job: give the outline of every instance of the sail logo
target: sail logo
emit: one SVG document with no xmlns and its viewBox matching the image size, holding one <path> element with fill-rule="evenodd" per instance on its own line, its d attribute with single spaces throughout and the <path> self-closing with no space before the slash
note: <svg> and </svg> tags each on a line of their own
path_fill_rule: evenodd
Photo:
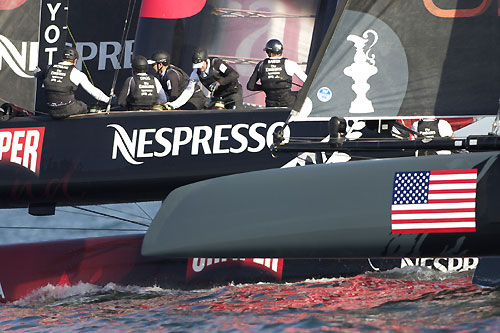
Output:
<svg viewBox="0 0 500 333">
<path fill-rule="evenodd" d="M 25 128 L 3 129 L 0 130 L 0 162 L 8 162 L 19 165 L 29 170 L 38 175 L 40 170 L 40 165 L 45 127 L 34 127 L 32 128 Z"/>
<path fill-rule="evenodd" d="M 24 41 L 20 43 L 20 48 L 16 47 L 7 37 L 0 35 L 0 70 L 2 70 L 2 65 L 4 61 L 16 75 L 25 78 L 33 78 L 34 76 L 29 74 L 36 69 L 38 61 L 38 42 L 26 42 Z"/>
<path fill-rule="evenodd" d="M 318 90 L 317 95 L 318 99 L 322 102 L 328 102 L 332 97 L 332 91 L 327 87 L 323 87 Z"/>
<path fill-rule="evenodd" d="M 354 83 L 351 88 L 355 92 L 356 96 L 355 100 L 351 102 L 349 113 L 374 113 L 374 108 L 372 102 L 366 97 L 370 87 L 367 81 L 372 76 L 378 73 L 378 70 L 375 64 L 375 55 L 371 53 L 373 46 L 378 42 L 378 33 L 373 30 L 366 30 L 361 37 L 354 35 L 348 35 L 347 40 L 353 43 L 356 51 L 354 57 L 354 62 L 349 66 L 344 69 L 344 74 L 353 79 Z M 366 47 L 366 45 L 371 41 L 370 46 Z"/>
<path fill-rule="evenodd" d="M 490 7 L 492 0 L 482 0 L 478 6 L 472 8 L 456 9 L 451 8 L 444 9 L 435 4 L 435 0 L 423 0 L 424 5 L 427 10 L 433 15 L 437 17 L 444 18 L 462 18 L 473 17 L 478 16 L 486 12 L 486 10 Z M 500 16 L 500 10 L 499 13 Z"/>
<path fill-rule="evenodd" d="M 125 44 L 124 50 L 123 68 L 119 63 L 118 58 L 121 51 L 121 46 L 119 42 L 113 41 L 104 41 L 97 44 L 93 42 L 78 42 L 76 47 L 81 57 L 77 62 L 76 66 L 80 71 L 82 68 L 82 61 L 90 61 L 97 60 L 97 70 L 101 71 L 109 69 L 131 68 L 132 51 L 134 40 L 127 40 Z M 4 36 L 0 34 L 0 72 L 3 68 L 4 63 L 19 77 L 30 79 L 34 78 L 33 73 L 38 66 L 39 56 L 39 42 L 30 42 L 24 41 L 15 43 Z"/>
<path fill-rule="evenodd" d="M 168 127 L 158 128 L 135 129 L 129 134 L 120 124 L 110 124 L 106 126 L 115 129 L 112 151 L 112 160 L 117 159 L 119 154 L 130 164 L 139 165 L 145 163 L 140 159 L 161 158 L 168 156 L 174 157 L 183 154 L 195 155 L 238 154 L 246 152 L 253 153 L 258 153 L 270 146 L 273 142 L 273 134 L 276 129 L 283 126 L 285 122 L 276 122 L 270 125 L 263 123 L 248 124 L 244 123 L 234 124 L 223 124 L 211 126 L 199 126 L 189 127 L 181 126 L 172 128 Z"/>
<path fill-rule="evenodd" d="M 233 268 L 236 267 L 243 267 L 254 268 L 258 270 L 265 271 L 279 281 L 282 277 L 283 264 L 284 260 L 279 258 L 189 258 L 188 261 L 186 276 L 186 280 L 191 280 L 207 270 L 213 271 L 219 268 L 229 267 Z"/>
</svg>

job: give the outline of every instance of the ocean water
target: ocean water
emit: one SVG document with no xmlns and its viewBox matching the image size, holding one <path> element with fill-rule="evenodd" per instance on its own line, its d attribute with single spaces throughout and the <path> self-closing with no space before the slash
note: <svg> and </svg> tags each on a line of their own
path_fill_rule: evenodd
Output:
<svg viewBox="0 0 500 333">
<path fill-rule="evenodd" d="M 500 331 L 500 288 L 482 288 L 472 284 L 472 272 L 444 273 L 421 267 L 407 267 L 383 272 L 369 273 L 347 278 L 309 280 L 293 283 L 228 284 L 220 287 L 195 290 L 162 289 L 153 285 L 148 287 L 112 285 L 100 286 L 83 283 L 73 286 L 45 286 L 20 301 L 0 305 L 0 331 L 38 332 L 53 331 L 61 332 L 192 331 L 282 332 L 323 331 L 361 331 L 376 330 L 401 332 L 424 331 Z M 0 240 L 2 244 L 56 239 L 100 236 L 136 232 L 144 227 L 72 208 L 61 208 L 54 217 L 32 217 L 22 210 L 4 211 L 1 216 L 1 227 L 10 227 L 1 230 Z M 160 205 L 158 202 L 138 205 L 116 205 L 91 209 L 146 224 Z"/>
<path fill-rule="evenodd" d="M 106 331 L 110 332 L 129 331 L 238 331 L 246 332 L 269 331 L 273 332 L 292 331 L 361 331 L 372 330 L 408 332 L 417 331 L 500 331 L 500 289 L 485 289 L 472 285 L 470 274 L 445 276 L 419 267 L 419 275 L 412 269 L 398 269 L 392 271 L 349 278 L 311 280 L 295 283 L 276 284 L 266 283 L 243 285 L 229 285 L 216 288 L 190 291 L 161 289 L 156 287 L 142 288 L 109 284 L 103 287 L 83 284 L 72 287 L 45 287 L 26 298 L 17 302 L 0 305 L 0 330 L 7 331 L 39 332 L 43 331 L 74 332 Z"/>
</svg>

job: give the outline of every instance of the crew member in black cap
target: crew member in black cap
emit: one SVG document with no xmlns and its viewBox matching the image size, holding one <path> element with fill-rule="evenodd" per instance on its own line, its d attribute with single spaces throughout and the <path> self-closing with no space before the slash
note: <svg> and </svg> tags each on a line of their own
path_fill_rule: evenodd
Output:
<svg viewBox="0 0 500 333">
<path fill-rule="evenodd" d="M 128 110 L 151 110 L 155 104 L 163 104 L 167 102 L 167 98 L 159 80 L 153 76 L 146 73 L 148 69 L 148 62 L 146 58 L 142 56 L 137 56 L 132 59 L 132 69 L 133 75 L 125 80 L 124 84 L 118 98 L 118 103 L 120 106 L 127 107 Z"/>
<path fill-rule="evenodd" d="M 168 108 L 180 108 L 186 103 L 193 94 L 196 87 L 204 86 L 209 92 L 209 96 L 211 99 L 211 104 L 209 108 L 213 107 L 217 102 L 218 106 L 223 104 L 225 109 L 234 109 L 243 108 L 242 99 L 242 89 L 241 85 L 238 81 L 239 74 L 223 60 L 215 57 L 208 57 L 206 49 L 196 49 L 192 57 L 193 67 L 193 71 L 190 76 L 190 81 L 186 88 L 176 100 L 165 105 Z"/>
<path fill-rule="evenodd" d="M 157 75 L 155 76 L 159 79 L 166 94 L 169 102 L 173 102 L 179 97 L 180 93 L 184 91 L 188 84 L 189 80 L 189 76 L 180 68 L 170 63 L 170 56 L 168 52 L 161 50 L 153 53 L 151 57 L 148 61 Z M 203 109 L 205 104 L 206 98 L 199 87 L 196 87 L 193 96 L 181 108 L 189 110 Z"/>
<path fill-rule="evenodd" d="M 267 42 L 264 50 L 269 57 L 258 63 L 247 84 L 247 89 L 251 91 L 264 91 L 266 94 L 266 107 L 287 107 L 292 108 L 297 97 L 297 91 L 291 91 L 292 83 L 292 78 L 295 74 L 303 83 L 307 79 L 307 75 L 303 71 L 296 62 L 290 60 L 282 57 L 283 49 L 282 43 L 276 39 L 272 39 Z M 256 83 L 260 79 L 261 84 Z"/>
<path fill-rule="evenodd" d="M 68 46 L 64 51 L 62 61 L 47 68 L 47 70 L 36 74 L 36 77 L 43 80 L 43 85 L 47 100 L 49 114 L 55 119 L 61 119 L 76 114 L 82 114 L 87 113 L 87 106 L 84 102 L 76 100 L 74 94 L 80 85 L 91 95 L 96 99 L 105 103 L 109 103 L 109 97 L 103 93 L 100 89 L 94 87 L 85 74 L 77 69 L 75 66 L 78 59 L 78 53 L 76 49 Z"/>
</svg>

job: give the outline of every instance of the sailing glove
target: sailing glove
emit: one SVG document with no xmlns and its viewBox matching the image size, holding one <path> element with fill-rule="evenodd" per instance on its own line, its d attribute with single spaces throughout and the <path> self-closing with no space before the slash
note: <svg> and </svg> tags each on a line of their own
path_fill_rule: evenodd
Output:
<svg viewBox="0 0 500 333">
<path fill-rule="evenodd" d="M 217 81 L 215 81 L 211 84 L 210 84 L 209 88 L 208 88 L 210 92 L 214 93 L 218 88 L 220 85 L 221 84 Z"/>
<path fill-rule="evenodd" d="M 168 103 L 164 103 L 163 106 L 166 110 L 173 110 L 174 108 L 171 104 L 170 102 L 166 102 Z"/>
</svg>

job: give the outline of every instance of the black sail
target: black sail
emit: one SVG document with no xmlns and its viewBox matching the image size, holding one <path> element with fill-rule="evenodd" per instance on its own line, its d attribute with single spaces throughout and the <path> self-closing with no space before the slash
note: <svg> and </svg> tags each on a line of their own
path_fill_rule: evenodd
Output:
<svg viewBox="0 0 500 333">
<path fill-rule="evenodd" d="M 311 79 L 298 102 L 297 109 L 303 104 L 302 112 L 311 117 L 330 117 L 334 115 L 348 117 L 381 117 L 434 115 L 439 116 L 466 115 L 491 115 L 497 113 L 500 93 L 499 79 L 500 39 L 500 24 L 498 3 L 489 0 L 477 1 L 458 0 L 454 1 L 421 0 L 415 1 L 383 0 L 372 1 L 348 0 L 339 2 L 339 8 L 310 73 Z"/>
</svg>

